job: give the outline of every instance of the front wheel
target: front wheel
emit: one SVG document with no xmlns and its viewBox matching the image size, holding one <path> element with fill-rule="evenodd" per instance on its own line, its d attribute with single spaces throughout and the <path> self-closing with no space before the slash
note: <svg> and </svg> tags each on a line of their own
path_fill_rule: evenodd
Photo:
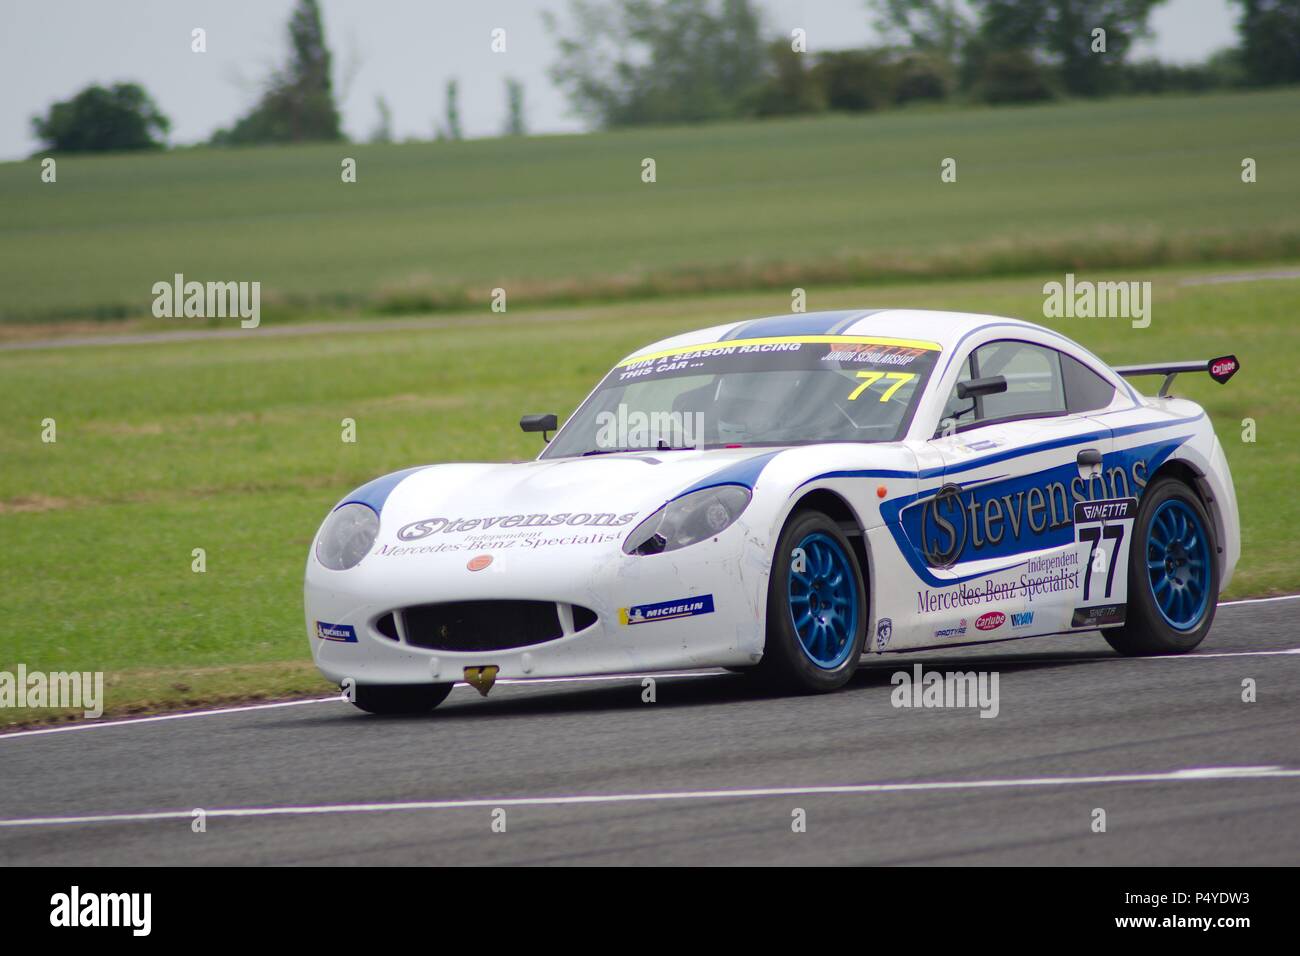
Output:
<svg viewBox="0 0 1300 956">
<path fill-rule="evenodd" d="M 447 697 L 452 689 L 453 683 L 423 685 L 355 685 L 352 702 L 356 707 L 369 713 L 387 715 L 428 713 Z"/>
<path fill-rule="evenodd" d="M 1218 555 L 1212 521 L 1195 492 L 1182 481 L 1164 477 L 1146 488 L 1136 519 L 1129 563 L 1127 622 L 1120 628 L 1103 630 L 1103 636 L 1114 649 L 1125 655 L 1161 655 L 1183 653 L 1194 649 L 1207 635 L 1214 617 L 1219 591 Z"/>
<path fill-rule="evenodd" d="M 824 514 L 809 510 L 792 516 L 778 539 L 769 585 L 765 650 L 757 672 L 781 688 L 798 692 L 826 692 L 846 685 L 856 668 L 865 641 L 867 610 L 863 577 L 851 545 L 836 523 Z"/>
</svg>

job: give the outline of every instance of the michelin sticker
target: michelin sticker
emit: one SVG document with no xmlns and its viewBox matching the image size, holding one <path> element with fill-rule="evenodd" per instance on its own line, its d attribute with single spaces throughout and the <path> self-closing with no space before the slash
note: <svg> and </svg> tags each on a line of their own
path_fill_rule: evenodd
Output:
<svg viewBox="0 0 1300 956">
<path fill-rule="evenodd" d="M 354 627 L 350 625 L 329 623 L 316 621 L 316 636 L 320 639 L 330 641 L 348 643 L 356 643 L 358 639 Z"/>
<path fill-rule="evenodd" d="M 625 625 L 632 625 L 656 622 L 712 613 L 714 609 L 713 595 L 708 594 L 695 597 L 628 607 L 619 609 L 620 622 Z"/>
</svg>

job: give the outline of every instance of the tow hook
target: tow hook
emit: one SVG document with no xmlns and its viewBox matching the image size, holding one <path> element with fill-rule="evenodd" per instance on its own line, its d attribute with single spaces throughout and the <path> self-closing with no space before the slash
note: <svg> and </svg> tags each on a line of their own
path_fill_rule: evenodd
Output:
<svg viewBox="0 0 1300 956">
<path fill-rule="evenodd" d="M 464 667 L 464 678 L 465 682 L 476 689 L 482 697 L 486 697 L 494 685 L 499 667 L 495 665 L 478 667 Z"/>
</svg>

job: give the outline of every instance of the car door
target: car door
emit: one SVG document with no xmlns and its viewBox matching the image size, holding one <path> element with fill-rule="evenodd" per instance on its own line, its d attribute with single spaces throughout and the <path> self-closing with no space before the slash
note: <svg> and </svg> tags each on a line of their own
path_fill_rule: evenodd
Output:
<svg viewBox="0 0 1300 956">
<path fill-rule="evenodd" d="M 1107 497 L 1101 475 L 1104 456 L 1111 451 L 1111 432 L 1096 420 L 1068 409 L 1066 381 L 1073 360 L 1046 345 L 1010 339 L 987 342 L 969 352 L 931 443 L 943 460 L 943 483 L 922 523 L 922 549 L 934 576 L 957 586 L 961 596 L 954 622 L 941 621 L 938 630 L 965 628 L 967 641 L 1050 632 L 1061 629 L 1075 607 L 1086 569 L 1080 563 L 1089 550 L 1077 542 L 1073 524 L 1074 502 Z M 1005 380 L 1005 389 L 979 394 L 978 389 L 996 386 L 998 378 Z M 960 383 L 978 393 L 963 398 Z"/>
</svg>

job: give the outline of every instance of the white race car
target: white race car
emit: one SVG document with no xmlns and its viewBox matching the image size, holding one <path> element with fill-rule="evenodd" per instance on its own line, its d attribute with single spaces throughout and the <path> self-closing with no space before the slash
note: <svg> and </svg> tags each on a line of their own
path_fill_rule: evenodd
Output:
<svg viewBox="0 0 1300 956">
<path fill-rule="evenodd" d="M 1237 503 L 1225 456 L 1203 408 L 1166 394 L 1175 373 L 1197 370 L 1225 382 L 1239 367 L 1234 357 L 1113 369 L 1060 333 L 1012 318 L 930 311 L 882 310 L 795 314 L 718 326 L 657 342 L 619 361 L 533 462 L 452 463 L 413 468 L 374 480 L 346 496 L 325 519 L 311 547 L 305 581 L 306 622 L 315 662 L 361 709 L 382 713 L 428 711 L 461 679 L 486 693 L 496 678 L 524 679 L 719 666 L 750 672 L 795 691 L 827 691 L 846 684 L 863 655 L 1094 630 L 1125 655 L 1177 653 L 1194 649 L 1211 627 L 1218 593 L 1232 575 L 1240 550 Z M 1146 374 L 1166 376 L 1158 397 L 1143 396 L 1125 379 Z M 555 431 L 555 415 L 529 415 L 520 422 L 525 431 Z"/>
</svg>

